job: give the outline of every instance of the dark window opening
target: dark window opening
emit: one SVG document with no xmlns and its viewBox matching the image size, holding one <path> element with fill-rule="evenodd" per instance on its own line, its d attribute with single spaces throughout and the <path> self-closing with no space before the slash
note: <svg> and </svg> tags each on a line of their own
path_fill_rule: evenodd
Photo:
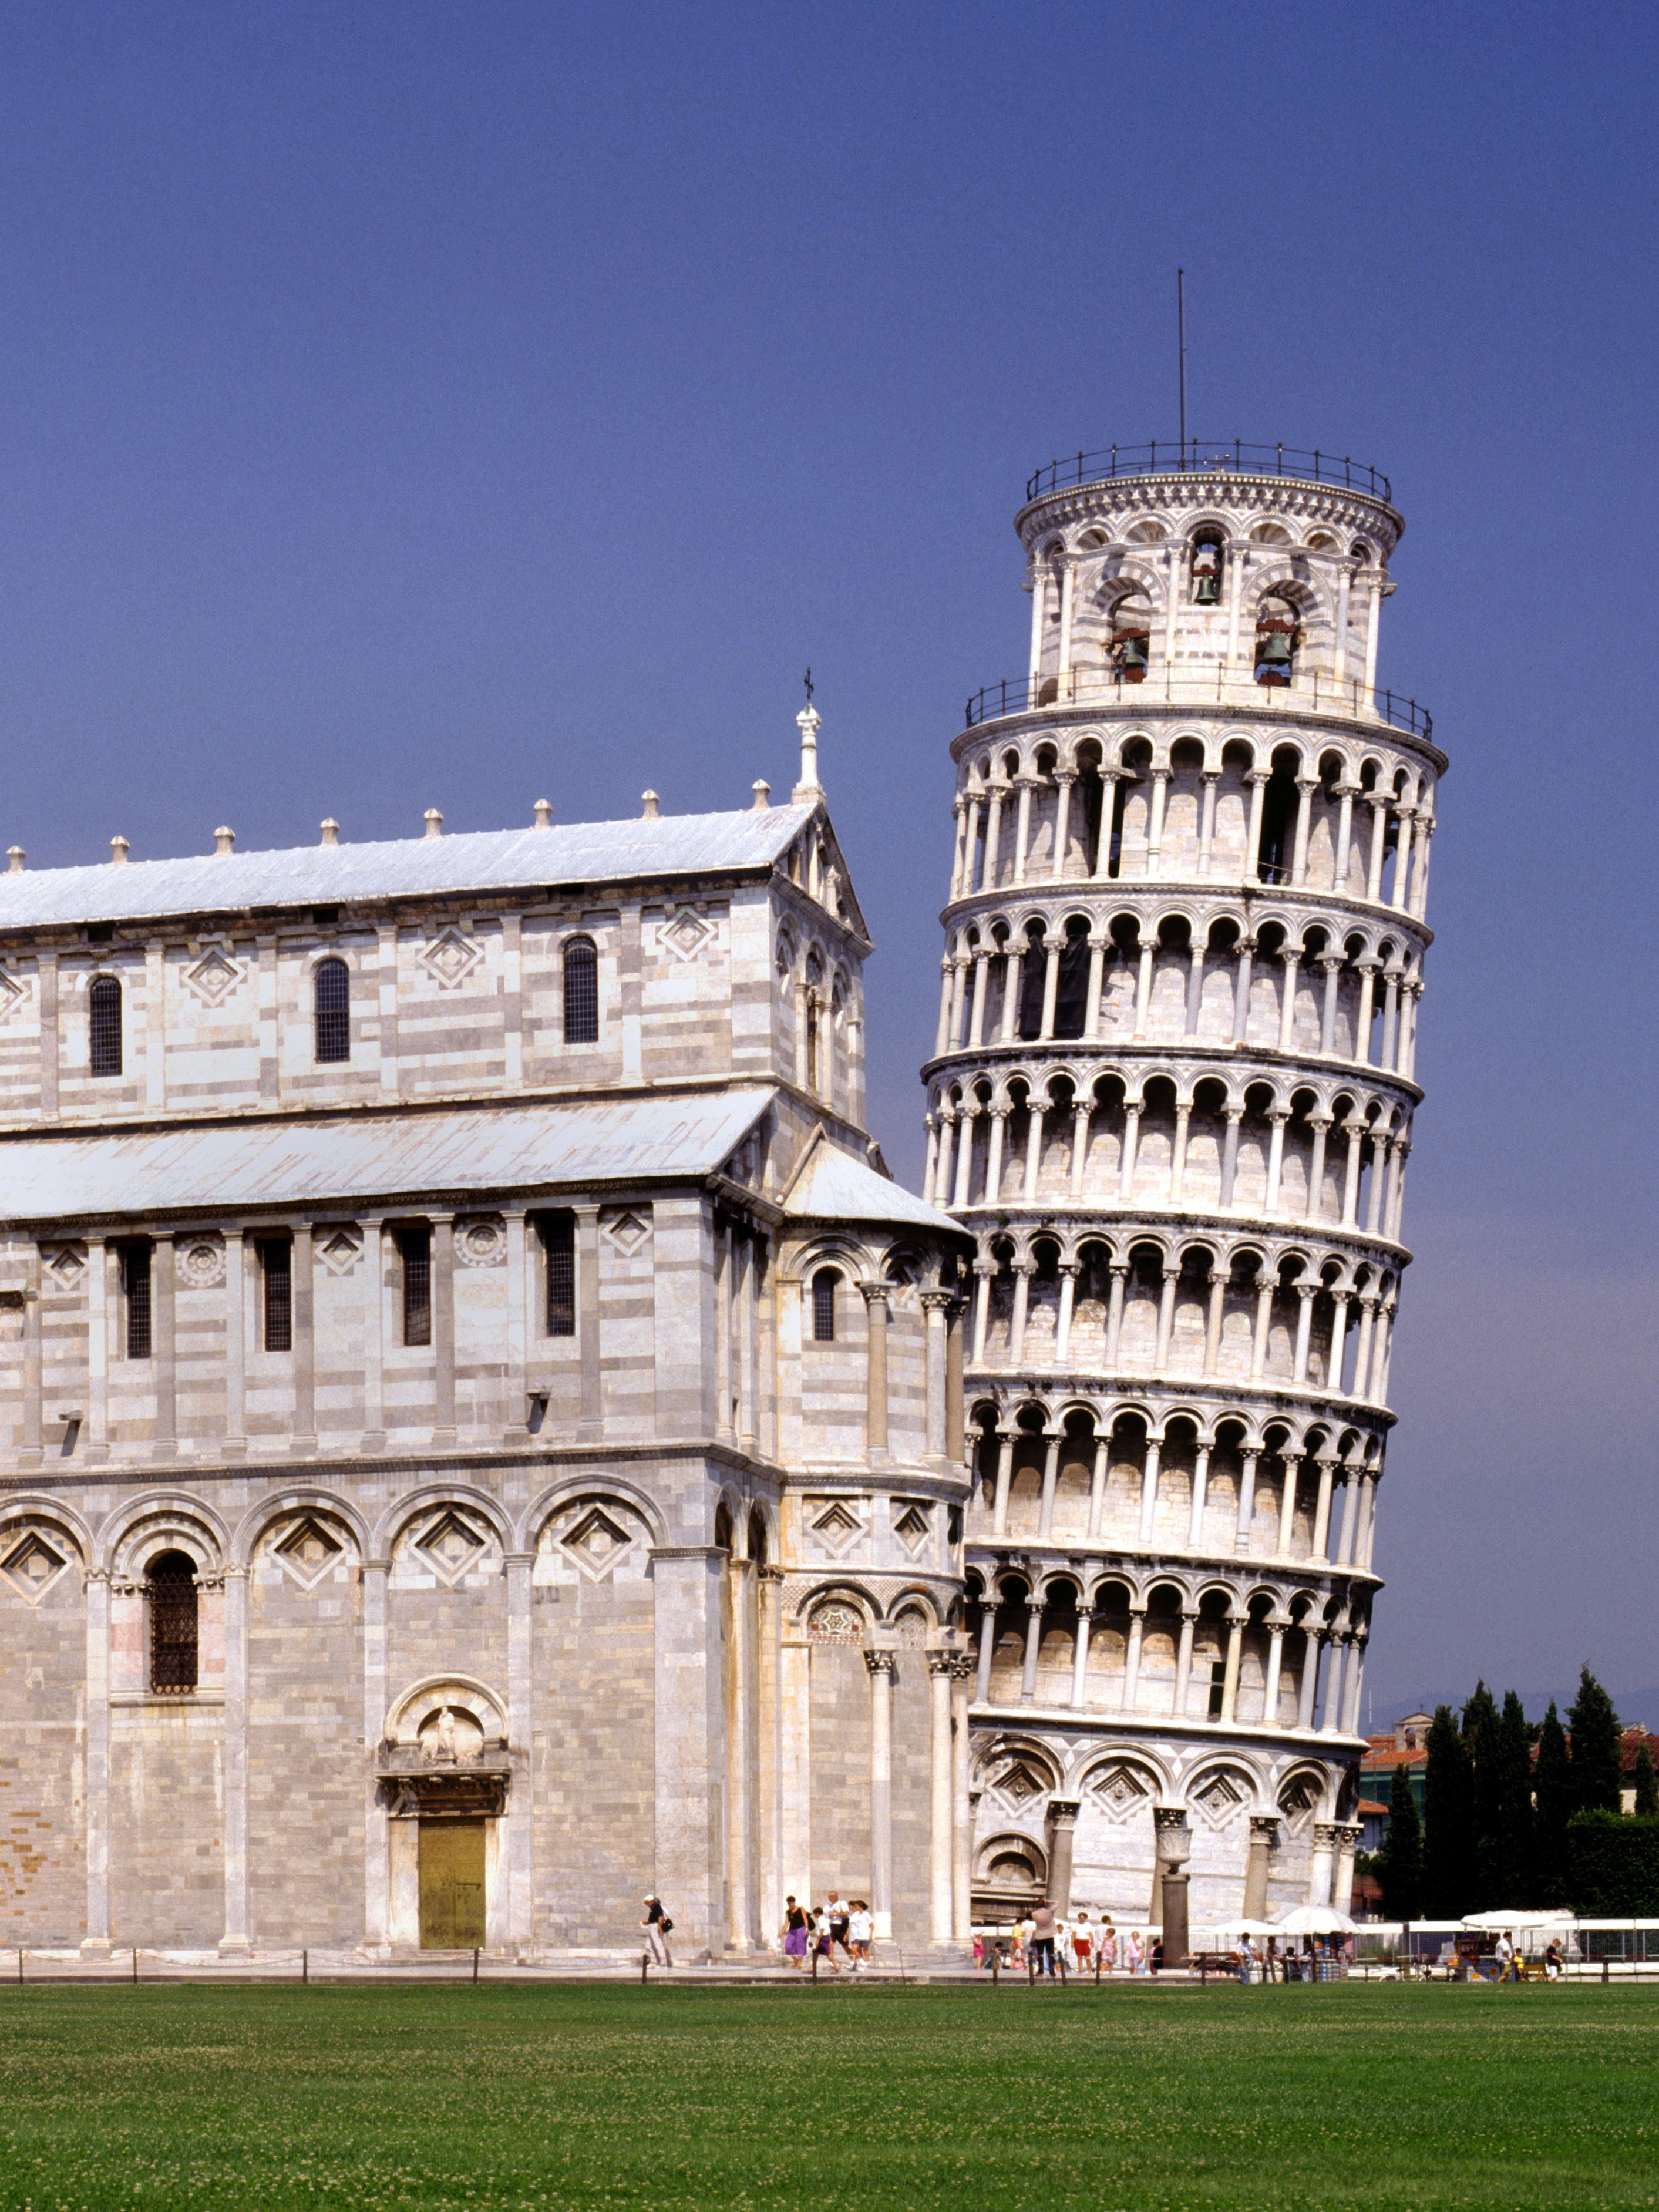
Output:
<svg viewBox="0 0 1659 2212">
<path fill-rule="evenodd" d="M 1090 767 L 1081 773 L 1073 802 L 1074 810 L 1081 803 L 1082 825 L 1077 833 L 1083 845 L 1089 874 L 1092 876 L 1097 872 L 1103 813 L 1103 784 L 1097 770 Z"/>
<path fill-rule="evenodd" d="M 1293 775 L 1276 769 L 1265 787 L 1258 865 L 1258 879 L 1269 884 L 1288 883 L 1298 803 L 1297 787 Z"/>
<path fill-rule="evenodd" d="M 1207 1718 L 1216 1721 L 1221 1717 L 1224 1705 L 1226 1668 L 1224 1660 L 1218 1660 L 1212 1663 L 1207 1711 Z"/>
<path fill-rule="evenodd" d="M 1121 775 L 1114 781 L 1108 848 L 1108 873 L 1109 878 L 1117 878 L 1121 872 L 1125 811 L 1132 779 Z"/>
<path fill-rule="evenodd" d="M 1021 962 L 1018 1032 L 1023 1040 L 1036 1040 L 1040 1034 L 1046 975 L 1046 950 L 1042 939 L 1029 941 Z"/>
<path fill-rule="evenodd" d="M 540 1225 L 546 1264 L 546 1334 L 551 1337 L 574 1337 L 576 1331 L 574 1228 L 574 1214 L 564 1212 L 544 1217 Z"/>
<path fill-rule="evenodd" d="M 1191 569 L 1193 603 L 1201 606 L 1213 606 L 1218 603 L 1223 565 L 1222 544 L 1218 538 L 1207 537 L 1199 539 L 1194 548 Z"/>
<path fill-rule="evenodd" d="M 403 1341 L 406 1346 L 428 1346 L 432 1340 L 431 1267 L 431 1233 L 429 1228 L 422 1225 L 405 1228 L 398 1232 L 403 1280 Z"/>
<path fill-rule="evenodd" d="M 114 933 L 114 925 L 110 922 L 89 924 L 86 931 L 87 942 L 95 944 L 106 944 L 112 941 Z"/>
<path fill-rule="evenodd" d="M 184 1553 L 172 1550 L 158 1556 L 148 1571 L 150 1626 L 150 1686 L 153 1692 L 174 1694 L 195 1690 L 198 1681 L 198 1592 L 194 1563 Z"/>
<path fill-rule="evenodd" d="M 1265 615 L 1258 621 L 1256 630 L 1255 678 L 1258 684 L 1271 686 L 1288 686 L 1293 680 L 1295 653 L 1302 640 L 1299 622 L 1286 608 L 1283 611 Z"/>
<path fill-rule="evenodd" d="M 314 926 L 326 927 L 337 924 L 341 917 L 338 905 L 317 907 L 312 910 L 312 921 Z"/>
<path fill-rule="evenodd" d="M 314 977 L 315 1059 L 320 1063 L 349 1061 L 350 1055 L 349 975 L 345 962 L 337 958 L 328 958 L 319 964 Z"/>
<path fill-rule="evenodd" d="M 590 940 L 577 938 L 566 945 L 563 955 L 563 1035 L 566 1044 L 599 1042 L 599 1010 L 596 949 Z"/>
<path fill-rule="evenodd" d="M 152 1328 L 151 1248 L 148 1243 L 123 1245 L 120 1257 L 122 1286 L 125 1297 L 126 1355 L 129 1358 L 149 1358 L 152 1353 Z"/>
<path fill-rule="evenodd" d="M 1057 1038 L 1080 1038 L 1085 1033 L 1087 1008 L 1087 986 L 1091 958 L 1086 933 L 1068 937 L 1060 952 L 1055 1011 L 1054 1034 Z"/>
<path fill-rule="evenodd" d="M 812 1302 L 813 1340 L 818 1342 L 830 1342 L 836 1340 L 836 1297 L 838 1278 L 836 1270 L 826 1268 L 818 1271 L 812 1280 Z"/>
<path fill-rule="evenodd" d="M 292 1350 L 292 1247 L 289 1239 L 261 1240 L 259 1249 L 264 1292 L 263 1340 L 265 1351 L 285 1352 Z"/>
<path fill-rule="evenodd" d="M 90 1073 L 94 1077 L 118 1075 L 123 1072 L 122 1006 L 122 987 L 115 978 L 102 975 L 93 981 L 89 993 L 89 1037 Z"/>
</svg>

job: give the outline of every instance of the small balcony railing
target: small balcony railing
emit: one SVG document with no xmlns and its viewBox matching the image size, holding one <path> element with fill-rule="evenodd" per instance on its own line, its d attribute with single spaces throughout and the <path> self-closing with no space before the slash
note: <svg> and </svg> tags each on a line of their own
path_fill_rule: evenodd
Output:
<svg viewBox="0 0 1659 2212">
<path fill-rule="evenodd" d="M 1027 501 L 1056 491 L 1123 476 L 1231 473 L 1247 476 L 1279 476 L 1346 488 L 1391 504 L 1391 489 L 1389 477 L 1366 465 L 1323 452 L 1239 441 L 1209 441 L 1190 439 L 1117 447 L 1055 459 L 1030 476 L 1026 487 Z"/>
<path fill-rule="evenodd" d="M 1006 715 L 1073 706 L 1133 704 L 1158 699 L 1182 704 L 1255 706 L 1279 712 L 1343 715 L 1380 723 L 1431 742 L 1433 724 L 1431 713 L 1413 698 L 1367 686 L 1362 678 L 1339 678 L 1316 670 L 1295 673 L 1290 682 L 1260 682 L 1250 670 L 1171 663 L 1139 676 L 1119 670 L 1073 669 L 1061 675 L 1004 682 L 984 687 L 967 701 L 963 726 L 969 727 Z"/>
</svg>

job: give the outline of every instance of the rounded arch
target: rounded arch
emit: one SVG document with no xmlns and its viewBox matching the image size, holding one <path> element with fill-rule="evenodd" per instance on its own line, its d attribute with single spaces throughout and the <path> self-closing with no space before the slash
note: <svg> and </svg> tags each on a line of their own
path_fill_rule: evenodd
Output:
<svg viewBox="0 0 1659 2212">
<path fill-rule="evenodd" d="M 169 1548 L 181 1549 L 196 1559 L 198 1571 L 221 1572 L 228 1555 L 228 1534 L 222 1519 L 210 1505 L 192 1495 L 160 1488 L 126 1501 L 99 1533 L 94 1567 L 141 1580 L 145 1559 Z"/>
<path fill-rule="evenodd" d="M 361 1560 L 371 1557 L 371 1528 L 357 1506 L 332 1491 L 313 1485 L 297 1485 L 266 1493 L 245 1512 L 231 1536 L 227 1556 L 232 1564 L 250 1565 L 262 1540 L 270 1529 L 284 1520 L 313 1513 L 331 1519 L 348 1533 Z"/>
<path fill-rule="evenodd" d="M 486 1522 L 502 1551 L 511 1548 L 512 1527 L 499 1500 L 480 1488 L 467 1484 L 433 1482 L 403 1494 L 386 1507 L 374 1528 L 374 1556 L 387 1557 L 411 1522 L 425 1512 L 447 1505 L 461 1506 Z"/>
</svg>

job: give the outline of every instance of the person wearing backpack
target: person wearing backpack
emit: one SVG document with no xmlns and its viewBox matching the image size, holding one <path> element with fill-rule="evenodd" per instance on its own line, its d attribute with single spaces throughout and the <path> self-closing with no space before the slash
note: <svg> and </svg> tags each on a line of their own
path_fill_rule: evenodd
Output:
<svg viewBox="0 0 1659 2212">
<path fill-rule="evenodd" d="M 665 1912 L 659 1898 L 653 1894 L 646 1898 L 647 1915 L 641 1925 L 645 1929 L 648 1951 L 654 1963 L 672 1969 L 672 1960 L 665 1941 L 674 1924 Z"/>
</svg>

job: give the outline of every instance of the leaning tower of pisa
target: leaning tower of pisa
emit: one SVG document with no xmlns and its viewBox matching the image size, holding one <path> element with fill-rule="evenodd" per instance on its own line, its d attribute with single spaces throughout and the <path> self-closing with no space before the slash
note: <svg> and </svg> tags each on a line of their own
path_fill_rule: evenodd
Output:
<svg viewBox="0 0 1659 2212">
<path fill-rule="evenodd" d="M 927 1065 L 927 1191 L 976 1236 L 967 1386 L 975 1481 L 968 1533 L 975 1914 L 1006 1918 L 1036 1893 L 1123 1921 L 1160 1919 L 1161 1875 L 1182 1874 L 1193 1930 L 1350 1899 L 1375 1528 L 1389 1426 L 1390 1343 L 1406 1252 L 1401 1238 L 1437 780 L 1445 764 L 1421 708 L 1377 684 L 1379 621 L 1402 519 L 1372 469 L 1285 448 L 1167 445 L 1071 459 L 1038 474 L 1017 518 L 1031 604 L 1028 672 L 976 695 L 956 742 L 956 835 L 936 1048 Z"/>
</svg>

